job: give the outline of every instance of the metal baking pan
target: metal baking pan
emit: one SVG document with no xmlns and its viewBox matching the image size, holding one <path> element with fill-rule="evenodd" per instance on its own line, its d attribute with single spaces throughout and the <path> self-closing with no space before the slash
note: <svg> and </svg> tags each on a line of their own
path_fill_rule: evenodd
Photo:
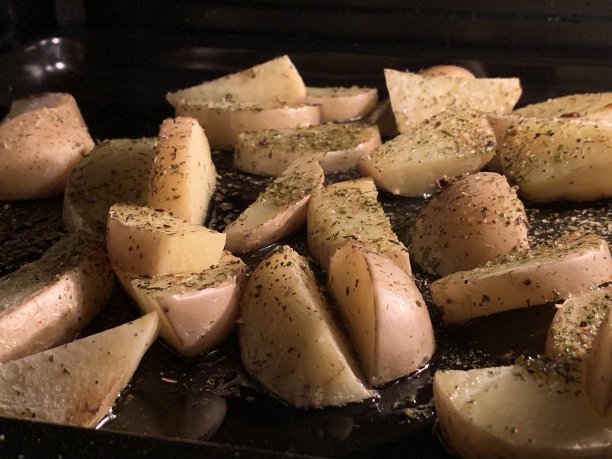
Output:
<svg viewBox="0 0 612 459">
<path fill-rule="evenodd" d="M 149 350 L 130 384 L 103 425 L 96 431 L 0 418 L 0 456 L 5 457 L 188 457 L 301 457 L 423 457 L 444 458 L 452 456 L 437 437 L 431 395 L 431 377 L 437 368 L 466 368 L 506 363 L 523 353 L 533 355 L 543 352 L 545 333 L 556 307 L 550 304 L 476 320 L 462 327 L 442 328 L 435 308 L 430 308 L 436 331 L 437 353 L 425 369 L 382 388 L 377 399 L 338 408 L 310 411 L 294 410 L 264 394 L 241 368 L 235 333 L 220 349 L 193 359 L 180 358 L 159 340 Z M 567 93 L 610 89 L 612 65 L 595 61 L 571 63 L 525 56 L 517 60 L 474 53 L 463 56 L 421 53 L 410 56 L 382 53 L 308 51 L 300 48 L 259 50 L 199 46 L 158 36 L 125 36 L 91 34 L 78 37 L 62 36 L 42 39 L 0 54 L 0 74 L 0 106 L 6 111 L 11 99 L 40 91 L 59 90 L 75 95 L 94 138 L 155 136 L 162 119 L 173 114 L 163 98 L 164 93 L 258 63 L 288 51 L 309 85 L 366 84 L 384 90 L 383 67 L 417 69 L 434 63 L 449 62 L 465 65 L 480 76 L 521 76 L 525 92 L 521 104 Z M 62 234 L 61 197 L 28 202 L 0 203 L 0 276 L 39 256 Z M 560 204 L 549 206 L 527 205 L 533 241 L 540 242 L 554 237 L 561 231 L 572 228 L 596 231 L 612 243 L 612 204 L 609 200 L 590 204 Z M 218 229 L 250 203 L 268 180 L 231 171 L 231 156 L 226 152 L 215 152 L 214 158 L 221 176 L 209 225 Z M 84 333 L 92 333 L 136 317 L 139 311 L 118 287 L 109 304 Z M 405 233 L 423 201 L 396 197 L 381 192 L 380 198 L 401 240 Z M 299 232 L 286 241 L 305 254 L 304 234 Z M 252 268 L 267 252 L 266 248 L 245 259 Z M 426 291 L 428 278 L 415 269 L 421 287 Z M 347 176 L 340 175 L 329 178 L 336 181 Z"/>
</svg>

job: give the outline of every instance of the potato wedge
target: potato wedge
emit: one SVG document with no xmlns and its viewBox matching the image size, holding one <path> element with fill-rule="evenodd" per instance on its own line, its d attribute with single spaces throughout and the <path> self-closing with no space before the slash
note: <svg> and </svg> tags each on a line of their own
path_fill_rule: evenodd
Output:
<svg viewBox="0 0 612 459">
<path fill-rule="evenodd" d="M 306 261 L 288 246 L 284 246 L 261 262 L 248 280 L 240 301 L 240 344 L 242 361 L 247 371 L 260 381 L 269 391 L 293 406 L 300 408 L 321 408 L 327 406 L 338 406 L 368 398 L 373 395 L 363 384 L 356 372 L 357 368 L 344 337 L 334 322 L 326 301 L 316 285 L 314 276 Z"/>
<path fill-rule="evenodd" d="M 315 105 L 289 105 L 278 103 L 254 104 L 250 103 L 206 102 L 198 100 L 189 100 L 178 103 L 175 108 L 177 116 L 187 116 L 195 118 L 205 130 L 207 137 L 212 148 L 223 150 L 232 150 L 237 143 L 239 134 L 248 131 L 255 131 L 267 129 L 287 129 L 310 126 L 319 124 L 321 114 L 320 107 Z"/>
<path fill-rule="evenodd" d="M 371 176 L 379 187 L 396 195 L 409 196 L 421 196 L 438 190 L 440 179 L 479 171 L 494 155 L 496 144 L 495 136 L 491 127 L 484 116 L 479 112 L 468 110 L 459 110 L 449 109 L 432 117 L 417 126 L 408 133 L 402 134 L 387 142 L 377 149 L 361 157 L 358 167 L 363 176 Z"/>
<path fill-rule="evenodd" d="M 506 114 L 500 115 L 488 114 L 487 118 L 494 132 L 496 140 L 496 153 L 486 166 L 485 169 L 497 172 L 502 173 L 501 157 L 501 153 L 503 149 L 503 146 L 508 129 L 511 126 L 519 120 L 519 116 L 512 114 Z"/>
<path fill-rule="evenodd" d="M 547 120 L 526 118 L 520 120 L 509 127 L 500 153 L 503 172 L 519 187 L 519 193 L 528 200 L 540 202 L 548 202 L 558 200 L 586 201 L 612 197 L 612 162 L 610 158 L 612 154 L 612 124 L 568 119 L 553 119 Z"/>
<path fill-rule="evenodd" d="M 149 277 L 133 275 L 116 270 L 115 273 L 126 291 L 144 313 L 156 312 L 160 320 L 160 336 L 180 354 L 191 357 L 212 349 L 226 338 L 235 326 L 238 315 L 238 301 L 242 282 L 246 276 L 247 266 L 239 259 L 226 252 L 218 263 L 201 272 Z"/>
<path fill-rule="evenodd" d="M 344 122 L 362 118 L 372 112 L 376 106 L 378 101 L 378 93 L 377 88 L 352 86 L 350 87 L 307 87 L 305 102 L 309 104 L 321 105 L 321 123 L 334 122 Z"/>
<path fill-rule="evenodd" d="M 143 138 L 141 139 L 119 139 L 107 140 L 95 146 L 93 150 L 79 162 L 70 176 L 64 193 L 63 212 L 63 221 L 68 230 L 85 230 L 102 239 L 105 237 L 108 212 L 111 206 L 118 202 L 137 205 L 145 205 L 147 201 L 148 181 L 153 161 L 155 138 Z"/>
<path fill-rule="evenodd" d="M 110 297 L 113 287 L 113 279 L 106 255 L 100 245 L 83 232 L 73 232 L 56 243 L 38 260 L 28 264 L 0 279 L 0 363 L 24 357 L 64 343 L 74 338 L 104 306 Z"/>
<path fill-rule="evenodd" d="M 584 379 L 587 398 L 597 415 L 604 419 L 609 429 L 612 431 L 612 313 L 608 311 L 598 330 L 588 357 L 586 361 Z"/>
<path fill-rule="evenodd" d="M 484 112 L 490 112 L 500 114 L 510 112 L 519 99 L 522 92 L 519 79 L 515 78 L 459 78 L 447 76 L 424 76 L 408 72 L 385 69 L 385 77 L 392 107 L 399 132 L 407 132 L 425 120 L 443 111 L 450 106 L 458 108 L 470 108 Z"/>
<path fill-rule="evenodd" d="M 202 128 L 194 118 L 178 117 L 164 120 L 160 128 L 159 135 L 155 148 L 155 156 L 151 171 L 147 205 L 152 208 L 164 210 L 174 216 L 195 224 L 202 224 L 207 214 L 209 203 L 215 188 L 216 180 L 216 170 L 212 161 L 209 144 Z"/>
<path fill-rule="evenodd" d="M 40 421 L 93 428 L 107 415 L 120 391 L 126 386 L 139 364 L 144 354 L 157 336 L 158 320 L 156 314 L 150 314 L 120 326 L 70 343 L 62 346 L 4 364 L 0 366 L 0 416 L 33 419 Z"/>
<path fill-rule="evenodd" d="M 461 458 L 519 458 L 530 459 L 585 458 L 612 458 L 612 431 L 606 429 L 605 423 L 591 412 L 580 383 L 539 361 L 528 361 L 526 365 L 515 365 L 503 367 L 475 369 L 467 371 L 452 370 L 436 372 L 433 385 L 434 401 L 442 437 Z"/>
<path fill-rule="evenodd" d="M 70 174 L 81 158 L 93 148 L 94 143 L 89 134 L 76 102 L 69 93 L 45 93 L 14 101 L 8 115 L 0 124 L 0 200 L 17 200 L 34 199 L 59 194 L 63 191 Z"/>
<path fill-rule="evenodd" d="M 247 103 L 260 104 L 274 101 L 290 104 L 298 104 L 304 102 L 306 95 L 306 88 L 302 79 L 294 65 L 288 56 L 284 55 L 236 73 L 227 75 L 214 80 L 205 82 L 195 86 L 166 94 L 166 98 L 170 104 L 176 107 L 186 101 L 193 100 L 214 102 Z"/>
<path fill-rule="evenodd" d="M 280 130 L 270 129 L 242 133 L 238 139 L 234 155 L 234 166 L 241 171 L 255 174 L 276 176 L 281 174 L 291 162 L 298 158 L 315 158 L 326 173 L 337 172 L 356 166 L 358 161 L 361 156 L 375 149 L 381 145 L 380 135 L 376 127 L 360 123 L 342 124 L 328 123 L 323 125 Z"/>
<path fill-rule="evenodd" d="M 596 93 L 574 94 L 546 100 L 546 101 L 525 106 L 515 110 L 513 113 L 521 117 L 585 119 L 604 121 L 612 121 L 612 92 L 605 93 Z"/>
<path fill-rule="evenodd" d="M 454 272 L 472 269 L 499 258 L 529 248 L 527 218 L 523 204 L 516 195 L 516 191 L 508 185 L 505 177 L 496 173 L 482 172 L 467 176 L 452 183 L 445 189 L 433 197 L 422 207 L 420 215 L 414 222 L 409 234 L 410 238 L 409 250 L 412 258 L 426 271 L 435 275 L 445 276 Z"/>
<path fill-rule="evenodd" d="M 348 242 L 356 242 L 369 247 L 393 260 L 407 273 L 411 274 L 410 261 L 408 251 L 394 233 L 389 220 L 377 199 L 377 190 L 371 178 L 358 179 L 334 183 L 312 194 L 308 209 L 307 218 L 307 238 L 308 250 L 323 269 L 327 269 L 330 258 L 337 249 Z"/>
<path fill-rule="evenodd" d="M 594 235 L 584 235 L 577 233 L 561 237 L 552 244 L 544 245 L 469 271 L 461 271 L 442 278 L 430 284 L 432 298 L 437 307 L 441 310 L 444 322 L 448 324 L 456 324 L 465 322 L 474 318 L 508 310 L 532 306 L 563 299 L 586 290 L 592 285 L 612 281 L 612 261 L 606 241 Z"/>
<path fill-rule="evenodd" d="M 224 233 L 219 233 L 199 225 L 195 225 L 173 217 L 167 213 L 144 207 L 121 204 L 116 204 L 109 210 L 106 245 L 112 267 L 131 274 L 156 276 L 202 271 L 218 262 L 222 255 L 226 237 Z"/>
<path fill-rule="evenodd" d="M 455 65 L 446 65 L 437 65 L 425 68 L 418 71 L 418 75 L 429 76 L 444 76 L 460 78 L 470 78 L 472 79 L 476 77 L 472 72 L 464 67 L 459 66 Z"/>
<path fill-rule="evenodd" d="M 296 159 L 286 170 L 259 195 L 256 201 L 252 204 L 235 220 L 225 228 L 226 239 L 225 248 L 234 253 L 242 253 L 251 251 L 261 248 L 278 241 L 287 235 L 295 231 L 306 223 L 307 209 L 311 194 L 316 190 L 322 188 L 324 180 L 324 173 L 317 161 L 313 159 Z"/>
<path fill-rule="evenodd" d="M 385 99 L 379 103 L 372 113 L 368 116 L 368 122 L 373 125 L 377 126 L 381 135 L 386 138 L 390 138 L 395 137 L 398 133 L 395 117 L 393 113 L 389 99 Z"/>
<path fill-rule="evenodd" d="M 426 304 L 418 288 L 411 277 L 388 258 L 362 247 L 352 244 L 347 244 L 337 250 L 331 258 L 328 273 L 328 289 L 338 306 L 350 335 L 352 343 L 367 381 L 374 386 L 383 384 L 411 373 L 424 366 L 432 356 L 435 348 L 435 342 L 433 330 Z"/>
</svg>

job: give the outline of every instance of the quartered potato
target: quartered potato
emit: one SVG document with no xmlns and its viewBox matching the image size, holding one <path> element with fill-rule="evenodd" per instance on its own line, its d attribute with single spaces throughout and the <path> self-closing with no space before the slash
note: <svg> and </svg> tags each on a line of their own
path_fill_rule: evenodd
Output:
<svg viewBox="0 0 612 459">
<path fill-rule="evenodd" d="M 612 281 L 612 261 L 606 241 L 596 236 L 577 233 L 561 237 L 552 244 L 541 246 L 469 271 L 462 271 L 451 274 L 430 284 L 430 289 L 433 301 L 442 313 L 443 321 L 448 324 L 456 324 L 465 322 L 474 318 L 508 310 L 526 307 L 566 298 L 570 295 L 578 294 L 593 285 Z"/>
<path fill-rule="evenodd" d="M 528 105 L 515 110 L 514 113 L 521 117 L 544 118 L 556 118 L 583 119 L 603 121 L 612 121 L 612 92 L 605 93 L 597 93 L 575 94 L 549 99 L 543 102 Z"/>
<path fill-rule="evenodd" d="M 392 110 L 390 100 L 385 98 L 383 101 L 379 102 L 377 106 L 374 110 L 368 117 L 367 121 L 371 124 L 377 126 L 381 135 L 386 138 L 390 138 L 395 137 L 398 133 L 395 117 Z"/>
<path fill-rule="evenodd" d="M 496 142 L 493 130 L 483 115 L 477 111 L 448 109 L 421 123 L 409 132 L 402 134 L 387 142 L 372 152 L 365 155 L 359 160 L 359 169 L 362 174 L 373 178 L 378 187 L 397 195 L 408 196 L 422 196 L 437 190 L 441 179 L 479 171 L 494 155 Z"/>
<path fill-rule="evenodd" d="M 64 343 L 74 338 L 102 308 L 110 298 L 113 287 L 113 276 L 105 253 L 99 244 L 83 232 L 73 232 L 56 243 L 38 260 L 28 264 L 0 279 L 0 363 L 24 357 Z"/>
<path fill-rule="evenodd" d="M 344 122 L 361 118 L 373 111 L 377 104 L 378 100 L 378 92 L 376 88 L 352 86 L 350 87 L 306 87 L 306 103 L 320 105 L 321 109 L 321 123 L 334 122 Z"/>
<path fill-rule="evenodd" d="M 72 169 L 78 164 L 79 160 L 93 148 L 94 143 L 89 134 L 76 102 L 69 93 L 46 93 L 14 101 L 8 114 L 0 124 L 0 200 L 17 200 L 34 199 L 59 194 L 63 191 Z"/>
<path fill-rule="evenodd" d="M 317 161 L 312 159 L 297 159 L 270 185 L 265 190 L 240 216 L 225 228 L 226 239 L 225 248 L 235 253 L 244 253 L 264 247 L 281 239 L 306 224 L 307 209 L 311 194 L 323 186 L 324 173 Z"/>
<path fill-rule="evenodd" d="M 402 268 L 406 273 L 411 274 L 410 261 L 408 251 L 393 232 L 390 222 L 378 200 L 376 188 L 371 178 L 358 179 L 334 183 L 312 194 L 309 204 L 307 218 L 307 242 L 309 251 L 323 269 L 327 269 L 330 258 L 337 249 L 348 242 L 358 242 L 390 258 Z"/>
<path fill-rule="evenodd" d="M 597 415 L 604 419 L 609 429 L 612 431 L 612 313 L 608 311 L 599 328 L 593 343 L 592 348 L 586 361 L 584 379 L 587 398 Z"/>
<path fill-rule="evenodd" d="M 515 78 L 459 78 L 448 76 L 424 76 L 408 72 L 385 69 L 385 78 L 399 133 L 408 132 L 423 121 L 439 113 L 452 106 L 459 108 L 470 108 L 484 112 L 502 114 L 511 111 L 521 96 L 522 91 L 519 79 Z"/>
<path fill-rule="evenodd" d="M 238 302 L 241 286 L 247 271 L 246 265 L 238 258 L 226 252 L 218 263 L 200 272 L 167 275 L 163 276 L 140 276 L 128 274 L 117 270 L 115 272 L 126 291 L 144 313 L 156 312 L 160 320 L 160 336 L 181 355 L 194 356 L 211 349 L 225 339 L 235 326 L 238 313 Z"/>
<path fill-rule="evenodd" d="M 467 176 L 452 183 L 425 203 L 418 218 L 414 222 L 410 232 L 410 256 L 426 271 L 435 275 L 445 276 L 454 272 L 472 269 L 499 258 L 529 248 L 528 231 L 524 206 L 502 175 L 489 172 L 482 172 Z"/>
<path fill-rule="evenodd" d="M 314 276 L 306 261 L 289 247 L 285 246 L 261 262 L 248 280 L 240 301 L 240 343 L 242 362 L 247 371 L 262 383 L 266 389 L 291 405 L 300 408 L 321 408 L 327 406 L 338 406 L 363 400 L 373 395 L 363 384 L 356 372 L 357 368 L 345 339 L 334 322 L 329 306 L 316 284 Z"/>
<path fill-rule="evenodd" d="M 503 172 L 519 189 L 520 194 L 531 201 L 546 202 L 561 200 L 588 201 L 612 197 L 612 160 L 612 125 L 600 122 L 565 119 L 546 119 L 524 118 L 509 126 L 500 154 Z"/>
<path fill-rule="evenodd" d="M 152 166 L 149 185 L 147 206 L 152 208 L 165 211 L 176 217 L 195 224 L 202 224 L 206 216 L 210 200 L 214 191 L 216 182 L 216 170 L 211 158 L 210 148 L 205 134 L 202 128 L 194 118 L 178 117 L 164 120 L 160 128 L 159 135 L 155 148 L 155 156 Z"/>
<path fill-rule="evenodd" d="M 293 160 L 300 158 L 309 158 L 316 159 L 326 173 L 336 172 L 348 169 L 355 166 L 361 156 L 379 147 L 382 142 L 377 127 L 361 123 L 339 124 L 329 123 L 323 125 L 280 130 L 270 129 L 242 133 L 238 139 L 234 155 L 234 166 L 238 169 L 245 172 L 262 175 L 280 175 Z"/>
<path fill-rule="evenodd" d="M 352 343 L 367 381 L 372 385 L 380 385 L 409 374 L 424 366 L 432 356 L 435 348 L 433 329 L 425 301 L 411 277 L 390 259 L 358 245 L 348 244 L 335 251 L 331 258 L 328 273 L 328 290 L 336 302 L 350 335 Z"/>
<path fill-rule="evenodd" d="M 106 233 L 106 226 L 110 207 L 117 202 L 142 206 L 146 204 L 151 168 L 153 163 L 155 139 L 151 138 L 139 139 L 116 139 L 104 141 L 96 146 L 89 154 L 82 158 L 70 176 L 64 193 L 63 218 L 65 226 L 70 230 L 85 230 L 103 239 Z"/>
<path fill-rule="evenodd" d="M 607 430 L 604 422 L 591 411 L 581 383 L 555 366 L 539 361 L 528 360 L 525 364 L 502 367 L 475 369 L 467 371 L 452 370 L 436 372 L 433 385 L 434 401 L 442 437 L 461 458 L 519 458 L 530 459 L 587 458 L 608 459 L 612 457 L 612 430 Z"/>
<path fill-rule="evenodd" d="M 33 419 L 39 421 L 93 428 L 107 415 L 120 391 L 127 385 L 145 353 L 157 336 L 158 320 L 156 314 L 149 314 L 137 320 L 56 348 L 0 365 L 0 416 Z"/>
</svg>

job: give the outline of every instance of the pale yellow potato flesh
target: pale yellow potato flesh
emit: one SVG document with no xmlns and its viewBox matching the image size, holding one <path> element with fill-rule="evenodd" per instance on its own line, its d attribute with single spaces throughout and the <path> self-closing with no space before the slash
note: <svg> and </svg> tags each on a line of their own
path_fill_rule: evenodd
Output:
<svg viewBox="0 0 612 459">
<path fill-rule="evenodd" d="M 516 196 L 516 192 L 502 175 L 490 172 L 482 172 L 469 175 L 452 183 L 424 204 L 409 233 L 410 239 L 409 249 L 412 260 L 416 262 L 426 271 L 435 275 L 444 276 L 454 272 L 472 269 L 504 256 L 524 250 L 529 248 L 527 218 L 523 204 Z"/>
<path fill-rule="evenodd" d="M 437 371 L 434 377 L 433 392 L 441 435 L 458 456 L 465 459 L 478 458 L 519 458 L 532 459 L 584 458 L 607 459 L 612 458 L 612 430 L 607 430 L 603 421 L 592 413 L 580 383 L 565 375 L 556 373 L 538 361 L 531 361 L 527 367 L 521 365 L 476 369 L 465 371 L 455 370 Z"/>
<path fill-rule="evenodd" d="M 328 406 L 340 406 L 370 398 L 373 394 L 363 384 L 357 372 L 357 368 L 345 338 L 334 322 L 330 308 L 315 281 L 314 275 L 304 259 L 289 247 L 285 246 L 261 262 L 248 280 L 240 301 L 240 343 L 242 362 L 247 371 L 262 383 L 266 389 L 292 406 L 300 408 L 322 408 Z"/>
<path fill-rule="evenodd" d="M 76 102 L 69 93 L 46 93 L 14 101 L 6 118 L 0 122 L 0 200 L 19 200 L 34 199 L 59 194 L 63 191 L 70 174 L 83 155 L 87 154 L 94 146 Z"/>
<path fill-rule="evenodd" d="M 309 252 L 321 267 L 326 270 L 329 264 L 330 258 L 337 249 L 348 242 L 356 242 L 369 247 L 393 260 L 407 273 L 411 274 L 410 258 L 407 250 L 393 231 L 390 222 L 377 198 L 378 194 L 372 178 L 361 178 L 331 184 L 313 193 L 309 204 L 307 216 L 307 243 Z"/>
<path fill-rule="evenodd" d="M 373 111 L 378 102 L 378 92 L 376 88 L 353 86 L 349 87 L 307 87 L 305 103 L 321 105 L 321 123 L 334 122 L 344 122 L 359 119 L 367 115 Z"/>
<path fill-rule="evenodd" d="M 109 330 L 77 340 L 63 346 L 0 365 L 0 416 L 33 419 L 38 421 L 94 428 L 107 415 L 120 391 L 127 385 L 145 352 L 156 338 L 158 329 L 158 319 L 156 314 L 149 314 L 139 319 Z"/>
<path fill-rule="evenodd" d="M 377 127 L 361 123 L 340 124 L 330 123 L 316 126 L 277 130 L 271 129 L 241 133 L 234 154 L 234 167 L 242 171 L 255 174 L 277 176 L 281 174 L 291 162 L 299 158 L 309 158 L 317 160 L 325 173 L 339 172 L 356 166 L 359 159 L 363 155 L 374 150 L 381 145 L 381 139 Z"/>
<path fill-rule="evenodd" d="M 502 173 L 501 154 L 505 138 L 509 127 L 520 118 L 516 115 L 512 114 L 496 115 L 488 114 L 487 118 L 494 132 L 496 140 L 496 153 L 486 166 L 485 169 L 491 171 Z"/>
<path fill-rule="evenodd" d="M 226 239 L 225 248 L 234 253 L 241 253 L 253 251 L 276 242 L 306 224 L 307 209 L 311 194 L 316 190 L 322 188 L 324 180 L 324 173 L 318 162 L 312 159 L 297 159 L 275 180 L 258 197 L 242 214 L 225 228 Z"/>
<path fill-rule="evenodd" d="M 411 277 L 392 261 L 386 257 L 356 245 L 347 244 L 336 251 L 331 258 L 328 273 L 328 290 L 336 302 L 350 335 L 352 343 L 366 379 L 372 385 L 377 386 L 409 374 L 423 367 L 433 355 L 435 344 L 433 329 L 425 301 Z"/>
<path fill-rule="evenodd" d="M 408 72 L 385 69 L 385 77 L 391 103 L 399 133 L 407 132 L 425 120 L 443 111 L 450 106 L 457 108 L 470 108 L 488 113 L 502 114 L 511 111 L 519 99 L 522 92 L 519 78 L 459 78 L 448 76 L 424 76 Z"/>
<path fill-rule="evenodd" d="M 126 291 L 144 313 L 156 312 L 160 319 L 160 336 L 181 355 L 194 356 L 209 350 L 220 344 L 235 327 L 238 314 L 238 302 L 242 284 L 246 275 L 247 266 L 238 258 L 226 251 L 218 263 L 201 272 L 149 277 L 132 275 L 115 270 L 115 273 Z"/>
<path fill-rule="evenodd" d="M 21 358 L 67 342 L 74 338 L 104 306 L 110 297 L 113 289 L 113 277 L 105 252 L 99 244 L 83 232 L 74 232 L 63 238 L 53 246 L 38 260 L 28 264 L 0 279 L 0 363 Z"/>
<path fill-rule="evenodd" d="M 109 210 L 108 219 L 106 245 L 111 265 L 115 268 L 128 273 L 153 276 L 202 271 L 218 262 L 223 252 L 226 236 L 213 230 L 178 219 L 167 213 L 144 207 L 121 204 L 116 204 Z"/>
<path fill-rule="evenodd" d="M 153 161 L 155 138 L 142 138 L 140 139 L 117 139 L 107 140 L 95 146 L 93 150 L 79 162 L 70 176 L 64 192 L 63 211 L 63 221 L 68 230 L 85 230 L 104 240 L 109 208 L 117 202 L 138 205 L 146 205 L 149 177 Z"/>
<path fill-rule="evenodd" d="M 242 71 L 224 76 L 214 80 L 208 81 L 192 87 L 168 93 L 166 98 L 175 108 L 186 100 L 192 100 L 216 102 L 243 103 L 252 103 L 256 104 L 272 102 L 281 102 L 291 104 L 303 103 L 306 96 L 306 88 L 302 79 L 290 58 L 284 55 L 257 65 Z"/>
<path fill-rule="evenodd" d="M 442 64 L 429 67 L 419 70 L 418 74 L 425 76 L 444 76 L 460 78 L 475 78 L 475 75 L 469 70 L 467 68 L 455 65 Z"/>
<path fill-rule="evenodd" d="M 584 381 L 587 398 L 591 406 L 597 415 L 604 419 L 607 426 L 612 432 L 612 314 L 609 310 L 599 328 L 588 357 L 585 363 Z"/>
<path fill-rule="evenodd" d="M 561 200 L 588 201 L 612 197 L 612 162 L 610 158 L 612 154 L 612 124 L 585 120 L 523 118 L 509 126 L 500 154 L 503 172 L 519 189 L 520 194 L 531 201 L 546 202 Z"/>
<path fill-rule="evenodd" d="M 448 109 L 421 123 L 409 132 L 397 136 L 372 152 L 365 155 L 359 160 L 359 169 L 362 174 L 373 178 L 378 187 L 397 195 L 418 197 L 438 190 L 440 180 L 478 171 L 494 156 L 496 141 L 494 132 L 484 116 L 479 112 L 468 110 L 460 110 Z"/>
<path fill-rule="evenodd" d="M 606 121 L 612 121 L 612 92 L 605 92 L 603 93 L 595 93 L 575 94 L 549 99 L 545 101 L 528 105 L 515 110 L 513 113 L 521 117 L 584 119 Z"/>
<path fill-rule="evenodd" d="M 443 322 L 447 324 L 456 324 L 465 322 L 474 318 L 509 310 L 527 307 L 566 298 L 570 295 L 580 293 L 593 285 L 612 281 L 612 261 L 606 241 L 596 236 L 576 233 L 559 238 L 552 244 L 537 247 L 469 271 L 460 271 L 449 275 L 431 283 L 430 288 L 433 301 L 442 313 Z"/>
<path fill-rule="evenodd" d="M 169 213 L 174 216 L 195 224 L 200 224 L 204 222 L 216 183 L 216 170 L 212 161 L 210 149 L 207 138 L 202 128 L 195 119 L 186 117 L 177 117 L 164 120 L 160 128 L 159 134 L 155 147 L 155 155 L 151 169 L 148 194 L 147 206 L 156 209 L 160 209 Z"/>
</svg>

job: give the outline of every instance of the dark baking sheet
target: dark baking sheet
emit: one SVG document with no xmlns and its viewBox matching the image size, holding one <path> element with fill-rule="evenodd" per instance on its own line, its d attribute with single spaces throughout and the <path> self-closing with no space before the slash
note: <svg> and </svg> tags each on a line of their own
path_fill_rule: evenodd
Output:
<svg viewBox="0 0 612 459">
<path fill-rule="evenodd" d="M 159 341 L 153 345 L 100 433 L 22 421 L 0 420 L 0 432 L 7 440 L 0 442 L 0 453 L 48 456 L 49 450 L 40 445 L 40 438 L 50 440 L 64 457 L 101 456 L 115 444 L 135 454 L 161 454 L 168 450 L 187 457 L 198 452 L 220 457 L 236 453 L 248 457 L 284 454 L 345 457 L 450 457 L 434 432 L 435 417 L 431 403 L 431 378 L 436 368 L 461 368 L 507 363 L 521 353 L 532 355 L 542 352 L 546 333 L 555 305 L 545 305 L 476 320 L 463 327 L 441 328 L 436 310 L 431 308 L 438 350 L 427 369 L 382 388 L 378 399 L 345 407 L 303 412 L 288 408 L 264 394 L 240 367 L 235 334 L 217 351 L 192 359 L 180 358 Z M 162 119 L 173 114 L 162 98 L 166 90 L 179 88 L 263 61 L 282 51 L 202 47 L 154 37 L 91 37 L 51 37 L 0 55 L 0 68 L 13 70 L 0 74 L 0 102 L 6 111 L 11 99 L 34 92 L 59 89 L 75 94 L 94 138 L 154 136 Z M 612 67 L 596 62 L 564 63 L 524 57 L 519 61 L 475 53 L 464 57 L 421 54 L 410 57 L 381 53 L 374 54 L 309 51 L 297 48 L 287 50 L 309 84 L 368 84 L 384 90 L 382 67 L 417 69 L 433 63 L 453 61 L 467 66 L 481 76 L 521 76 L 525 90 L 522 103 L 571 92 L 608 90 Z M 62 233 L 60 197 L 30 202 L 0 204 L 0 276 L 41 255 Z M 549 239 L 566 229 L 590 229 L 612 241 L 612 204 L 608 201 L 591 204 L 569 204 L 528 208 L 534 243 Z M 228 153 L 215 153 L 214 160 L 222 176 L 209 226 L 220 229 L 256 197 L 268 180 L 231 171 Z M 138 316 L 138 311 L 118 287 L 106 309 L 85 332 L 95 332 Z M 381 193 L 381 200 L 402 240 L 422 201 L 402 198 Z M 303 232 L 286 240 L 305 254 Z M 245 260 L 252 266 L 267 253 L 265 249 Z M 416 272 L 421 285 L 426 291 L 428 278 Z M 329 180 L 347 178 L 339 174 Z M 32 434 L 39 442 L 28 439 Z"/>
</svg>

